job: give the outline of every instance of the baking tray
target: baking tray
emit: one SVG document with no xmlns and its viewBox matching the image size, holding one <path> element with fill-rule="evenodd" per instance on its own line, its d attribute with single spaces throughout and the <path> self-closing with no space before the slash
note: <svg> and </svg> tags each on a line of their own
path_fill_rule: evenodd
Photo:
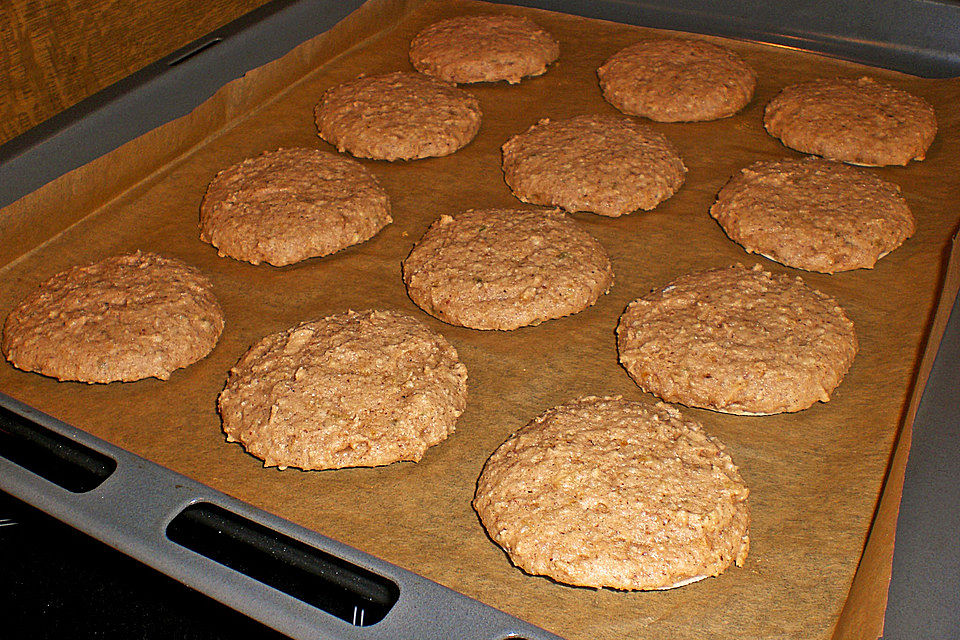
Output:
<svg viewBox="0 0 960 640">
<path fill-rule="evenodd" d="M 18 414 L 102 452 L 121 463 L 105 485 L 77 500 L 3 459 L 3 488 L 237 607 L 298 637 L 356 632 L 330 623 L 329 616 L 308 607 L 306 624 L 281 600 L 266 607 L 258 594 L 259 584 L 227 572 L 226 578 L 205 585 L 183 571 L 195 562 L 144 543 L 147 533 L 133 535 L 146 518 L 122 527 L 124 507 L 144 499 L 137 491 L 147 476 L 161 488 L 165 479 L 191 491 L 151 492 L 162 516 L 154 525 L 172 520 L 188 504 L 202 498 L 230 507 L 233 512 L 329 550 L 357 564 L 372 567 L 411 590 L 430 594 L 409 617 L 393 611 L 384 623 L 361 629 L 359 637 L 410 635 L 444 637 L 470 629 L 480 637 L 547 636 L 455 594 L 434 587 L 318 536 L 187 482 L 171 478 L 168 473 L 8 399 L 4 405 Z M 263 11 L 256 23 L 233 25 L 133 77 L 123 86 L 84 104 L 7 145 L 1 150 L 4 204 L 130 139 L 188 111 L 227 81 L 276 56 L 315 33 L 310 24 L 324 30 L 354 7 L 344 3 L 301 2 L 281 3 Z M 956 4 L 911 2 L 826 4 L 794 10 L 791 3 L 766 3 L 746 8 L 739 3 L 713 4 L 707 11 L 698 3 L 679 4 L 542 2 L 522 4 L 633 24 L 742 37 L 813 50 L 921 75 L 957 77 L 960 30 Z M 956 622 L 956 579 L 943 571 L 958 564 L 943 554 L 957 549 L 950 535 L 942 537 L 937 556 L 941 571 L 922 573 L 924 553 L 910 558 L 903 540 L 924 538 L 922 547 L 929 548 L 931 534 L 949 530 L 944 514 L 923 520 L 923 510 L 950 493 L 950 484 L 930 489 L 930 478 L 917 480 L 932 464 L 936 481 L 944 469 L 957 469 L 956 461 L 929 462 L 916 453 L 925 449 L 934 457 L 950 452 L 950 447 L 921 447 L 915 443 L 907 483 L 896 566 L 909 568 L 895 573 L 891 593 L 897 596 L 888 611 L 887 637 L 908 637 L 907 630 L 943 631 Z M 930 400 L 925 397 L 914 426 L 916 443 L 928 435 L 942 439 L 956 423 L 954 386 L 942 380 L 951 367 L 940 363 L 956 361 L 956 320 L 950 326 L 929 388 L 942 390 Z M 914 498 L 910 487 L 925 487 L 935 493 Z M 439 612 L 463 611 L 446 623 Z M 494 620 L 488 628 L 474 622 L 489 616 Z M 917 576 L 937 576 L 920 587 Z M 281 43 L 265 52 L 263 42 Z M 907 615 L 901 627 L 895 616 Z M 913 606 L 907 593 L 917 596 Z"/>
</svg>

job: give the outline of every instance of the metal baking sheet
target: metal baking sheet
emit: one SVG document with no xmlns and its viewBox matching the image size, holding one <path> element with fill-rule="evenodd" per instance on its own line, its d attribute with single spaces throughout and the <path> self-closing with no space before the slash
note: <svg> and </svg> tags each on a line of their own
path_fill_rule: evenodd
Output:
<svg viewBox="0 0 960 640">
<path fill-rule="evenodd" d="M 311 22 L 305 16 L 320 17 L 318 32 L 346 13 L 340 3 L 302 2 L 282 4 L 272 16 L 223 39 L 210 49 L 133 83 L 131 89 L 100 97 L 42 131 L 34 132 L 2 148 L 3 185 L 12 185 L 21 191 L 4 192 L 4 198 L 14 199 L 21 194 L 90 159 L 89 152 L 101 153 L 186 111 L 217 89 L 223 82 L 263 62 L 259 59 L 250 60 L 258 42 L 279 40 L 291 46 L 313 34 L 292 29 Z M 882 12 L 873 4 L 875 15 L 908 16 L 903 20 L 867 20 L 853 5 L 820 5 L 820 12 L 806 10 L 792 15 L 792 3 L 768 4 L 745 11 L 740 3 L 726 3 L 706 12 L 696 3 L 658 6 L 641 3 L 570 3 L 527 3 L 533 6 L 630 23 L 759 39 L 812 49 L 924 75 L 957 76 L 959 20 L 953 3 L 889 3 Z M 910 588 L 898 590 L 899 573 L 895 573 L 891 594 L 931 593 L 930 597 L 916 597 L 918 617 L 901 623 L 895 618 L 911 608 L 897 604 L 888 610 L 887 637 L 909 637 L 898 630 L 921 629 L 930 616 L 932 601 L 944 605 L 940 625 L 955 619 L 956 600 L 933 595 L 944 591 L 916 586 L 917 571 L 909 572 Z M 940 438 L 955 417 L 925 408 L 918 415 L 915 442 L 929 434 Z M 938 531 L 935 525 L 906 507 L 900 523 L 902 541 L 922 537 L 915 534 Z M 915 443 L 907 485 L 911 488 L 924 465 L 917 453 L 923 449 Z M 940 586 L 955 584 L 940 570 L 930 582 Z M 918 501 L 905 489 L 910 505 L 934 504 L 922 496 Z M 956 344 L 956 322 L 943 344 Z M 145 111 L 160 115 L 159 120 L 136 117 Z M 115 124 L 133 121 L 140 128 L 124 129 Z M 949 539 L 942 539 L 944 552 L 956 549 Z M 904 558 L 906 543 L 897 546 L 897 558 Z M 268 36 L 284 33 L 298 36 L 272 39 Z M 105 134 L 122 129 L 122 136 L 113 138 Z M 155 107 L 159 104 L 172 106 L 168 113 Z M 63 158 L 63 163 L 55 165 L 50 158 Z M 947 562 L 941 565 L 947 569 L 958 564 Z M 75 155 L 80 148 L 88 155 Z M 776 25 L 791 24 L 788 30 Z M 948 463 L 956 470 L 957 460 Z M 837 43 L 852 47 L 853 53 Z"/>
</svg>

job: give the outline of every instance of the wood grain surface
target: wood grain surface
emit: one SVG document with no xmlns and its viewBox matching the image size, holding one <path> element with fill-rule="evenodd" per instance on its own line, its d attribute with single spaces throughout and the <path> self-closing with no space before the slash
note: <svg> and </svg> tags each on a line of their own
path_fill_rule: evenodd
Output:
<svg viewBox="0 0 960 640">
<path fill-rule="evenodd" d="M 0 143 L 5 142 L 107 86 L 264 4 L 267 0 L 145 0 L 137 2 L 128 0 L 1 0 L 0 5 Z"/>
</svg>

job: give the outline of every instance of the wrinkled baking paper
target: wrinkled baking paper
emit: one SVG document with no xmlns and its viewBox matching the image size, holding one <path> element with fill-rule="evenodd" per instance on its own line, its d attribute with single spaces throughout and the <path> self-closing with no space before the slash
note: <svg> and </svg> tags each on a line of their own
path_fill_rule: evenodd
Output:
<svg viewBox="0 0 960 640">
<path fill-rule="evenodd" d="M 500 171 L 500 144 L 539 120 L 615 111 L 601 99 L 595 69 L 622 46 L 663 32 L 555 13 L 467 2 L 394 2 L 373 0 L 332 30 L 276 61 L 229 84 L 195 111 L 44 187 L 0 213 L 0 314 L 4 315 L 40 282 L 68 266 L 139 248 L 181 258 L 210 274 L 226 315 L 226 329 L 213 354 L 169 379 L 105 385 L 62 383 L 0 364 L 0 390 L 87 431 L 199 481 L 446 585 L 570 639 L 699 638 L 875 638 L 880 630 L 909 430 L 910 402 L 941 286 L 948 247 L 958 219 L 960 84 L 954 80 L 926 80 L 759 43 L 716 39 L 741 54 L 759 73 L 756 96 L 744 111 L 726 119 L 706 123 L 650 124 L 675 142 L 689 171 L 681 191 L 653 211 L 611 219 L 581 212 L 573 217 L 608 249 L 617 276 L 612 290 L 593 307 L 577 315 L 510 332 L 483 332 L 445 325 L 418 310 L 406 296 L 399 263 L 434 218 L 469 208 L 525 207 L 510 194 Z M 624 592 L 570 587 L 518 571 L 484 532 L 470 504 L 483 461 L 508 435 L 544 410 L 577 396 L 617 394 L 651 403 L 618 364 L 613 329 L 628 302 L 686 272 L 738 262 L 801 276 L 809 285 L 836 298 L 856 325 L 861 351 L 831 401 L 792 415 L 747 418 L 684 408 L 724 442 L 751 490 L 751 550 L 745 566 L 683 588 L 660 592 Z M 359 75 L 411 69 L 406 46 L 417 31 L 442 16 L 498 12 L 531 16 L 560 40 L 561 57 L 544 76 L 519 83 L 469 86 L 484 110 L 481 132 L 470 145 L 450 157 L 393 163 L 363 161 L 391 196 L 394 221 L 369 243 L 281 269 L 223 258 L 198 239 L 198 207 L 207 184 L 221 168 L 263 151 L 298 146 L 333 149 L 316 136 L 312 109 L 325 89 Z M 379 468 L 313 472 L 265 468 L 238 445 L 226 443 L 214 405 L 228 370 L 255 340 L 304 320 L 374 306 L 410 312 L 453 342 L 469 372 L 469 404 L 452 437 L 430 450 L 422 461 Z M 706 213 L 728 177 L 755 160 L 798 156 L 762 130 L 762 107 L 784 85 L 821 76 L 865 74 L 883 80 L 927 98 L 936 107 L 941 129 L 924 162 L 870 171 L 900 186 L 918 221 L 915 235 L 872 269 L 831 275 L 799 272 L 743 252 Z M 892 468 L 878 519 L 874 517 L 888 470 Z"/>
</svg>

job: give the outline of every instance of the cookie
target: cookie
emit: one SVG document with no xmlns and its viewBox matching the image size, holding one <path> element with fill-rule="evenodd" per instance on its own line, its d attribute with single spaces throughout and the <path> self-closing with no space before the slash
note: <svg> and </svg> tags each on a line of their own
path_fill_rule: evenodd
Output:
<svg viewBox="0 0 960 640">
<path fill-rule="evenodd" d="M 210 281 L 196 269 L 180 261 L 150 253 L 135 253 L 107 258 L 89 265 L 72 267 L 52 277 L 26 298 L 7 316 L 3 331 L 2 352 L 15 367 L 63 380 L 96 383 L 138 380 L 151 377 L 167 380 L 174 370 L 187 366 L 206 356 L 215 347 L 224 326 L 222 311 L 213 293 Z"/>
<path fill-rule="evenodd" d="M 818 79 L 786 87 L 766 105 L 763 124 L 770 135 L 778 138 L 787 146 L 798 151 L 853 164 L 872 166 L 905 165 L 911 160 L 923 160 L 937 132 L 937 119 L 932 106 L 921 98 L 867 77 L 854 80 L 843 78 Z"/>
<path fill-rule="evenodd" d="M 550 409 L 511 436 L 488 458 L 479 480 L 473 505 L 490 537 L 506 551 L 513 563 L 528 573 L 548 576 L 564 584 L 632 590 L 669 589 L 719 574 L 732 564 L 743 565 L 749 549 L 747 489 L 735 465 L 720 442 L 704 433 L 702 426 L 664 403 L 651 406 L 618 398 L 584 397 Z"/>
<path fill-rule="evenodd" d="M 427 448 L 444 440 L 454 431 L 456 420 L 465 408 L 467 373 L 455 350 L 443 337 L 407 315 L 392 310 L 371 310 L 363 312 L 349 311 L 272 334 L 254 345 L 231 371 L 217 403 L 228 442 L 240 442 L 249 453 L 263 460 L 265 466 L 295 467 L 307 470 L 386 465 L 401 460 L 420 461 Z"/>
<path fill-rule="evenodd" d="M 504 15 L 458 16 L 437 22 L 420 31 L 411 42 L 409 57 L 416 71 L 454 83 L 468 83 L 506 81 L 513 84 L 525 77 L 541 75 L 559 57 L 559 44 L 549 33 L 527 18 Z"/>
<path fill-rule="evenodd" d="M 507 184 L 521 201 L 543 205 L 558 206 L 568 211 L 587 211 L 613 218 L 640 209 L 652 209 L 675 193 L 683 183 L 686 169 L 675 148 L 662 134 L 629 118 L 609 115 L 585 115 L 558 121 L 542 120 L 523 133 L 514 136 L 503 145 L 503 169 Z"/>
<path fill-rule="evenodd" d="M 413 72 L 395 72 L 376 76 L 363 76 L 327 90 L 315 110 L 315 117 L 320 137 L 341 151 L 360 157 L 391 161 L 445 156 L 453 153 L 471 141 L 480 129 L 481 111 L 477 99 L 448 82 Z"/>
<path fill-rule="evenodd" d="M 612 266 L 603 247 L 561 211 L 472 210 L 453 217 L 445 215 L 433 223 L 403 263 L 403 275 L 410 298 L 426 312 L 448 323 L 478 329 L 510 330 L 579 312 L 595 303 L 599 296 L 609 290 L 613 280 Z"/>
<path fill-rule="evenodd" d="M 801 279 L 767 273 L 756 267 L 750 269 L 739 265 L 687 274 L 631 303 L 621 317 L 617 331 L 620 362 L 639 387 L 667 401 L 732 414 L 761 415 L 804 410 L 818 401 L 827 402 L 849 368 L 858 349 L 853 324 L 833 298 L 807 287 Z"/>
<path fill-rule="evenodd" d="M 264 262 L 277 266 L 287 265 L 310 258 L 328 255 L 369 239 L 392 220 L 388 197 L 372 175 L 356 161 L 314 149 L 294 148 L 265 153 L 234 165 L 218 173 L 209 186 L 201 204 L 200 221 L 200 239 L 217 247 L 220 255 L 257 264 Z"/>
<path fill-rule="evenodd" d="M 729 237 L 751 253 L 757 253 L 791 267 L 827 273 L 874 267 L 877 260 L 902 244 L 915 230 L 914 218 L 897 186 L 881 180 L 869 172 L 836 162 L 811 157 L 801 160 L 786 159 L 768 162 L 757 162 L 744 169 L 722 188 L 710 213 L 720 224 Z"/>
<path fill-rule="evenodd" d="M 659 39 L 642 41 L 618 51 L 597 70 L 603 97 L 621 112 L 663 122 L 704 121 L 728 117 L 739 111 L 751 101 L 756 83 L 756 73 L 740 56 L 729 49 L 700 40 L 684 39 Z"/>
</svg>

